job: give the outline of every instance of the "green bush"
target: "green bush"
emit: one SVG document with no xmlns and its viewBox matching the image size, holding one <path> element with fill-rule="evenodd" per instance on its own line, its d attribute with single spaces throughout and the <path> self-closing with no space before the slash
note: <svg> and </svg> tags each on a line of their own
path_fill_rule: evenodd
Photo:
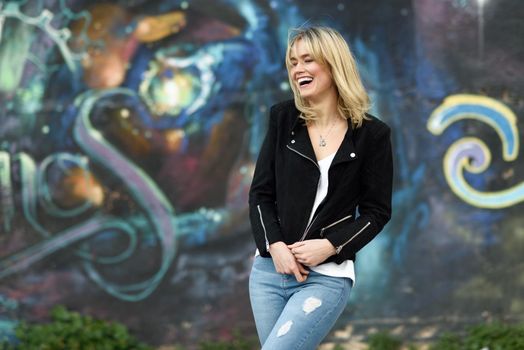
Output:
<svg viewBox="0 0 524 350">
<path fill-rule="evenodd" d="M 7 350 L 115 350 L 152 350 L 152 348 L 142 344 L 129 334 L 125 326 L 120 324 L 101 320 L 96 320 L 88 316 L 83 316 L 76 312 L 71 312 L 60 306 L 53 309 L 51 314 L 53 322 L 44 324 L 33 324 L 21 323 L 16 327 L 15 332 L 18 343 L 14 344 L 4 343 L 0 345 L 0 349 Z"/>
<path fill-rule="evenodd" d="M 430 349 L 433 350 L 477 350 L 481 349 L 498 350 L 511 350 L 524 349 L 524 325 L 507 325 L 499 323 L 493 323 L 491 324 L 478 325 L 469 329 L 468 333 L 463 337 L 447 333 L 442 336 Z"/>
<path fill-rule="evenodd" d="M 475 326 L 470 331 L 464 342 L 464 348 L 468 350 L 471 349 L 478 349 L 487 348 L 491 350 L 503 350 L 524 349 L 524 325 L 508 325 L 497 323 Z"/>
<path fill-rule="evenodd" d="M 382 331 L 371 335 L 368 339 L 369 346 L 369 350 L 399 350 L 402 344 L 401 340 L 398 339 L 392 336 L 388 333 L 384 331 Z"/>
<path fill-rule="evenodd" d="M 429 350 L 461 350 L 462 348 L 462 339 L 458 336 L 454 334 L 448 333 L 443 333 L 436 343 L 431 346 Z"/>
</svg>

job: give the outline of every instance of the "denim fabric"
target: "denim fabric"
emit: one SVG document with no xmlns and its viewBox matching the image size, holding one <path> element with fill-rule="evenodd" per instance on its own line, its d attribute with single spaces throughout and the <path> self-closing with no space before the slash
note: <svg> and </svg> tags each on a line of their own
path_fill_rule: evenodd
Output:
<svg viewBox="0 0 524 350">
<path fill-rule="evenodd" d="M 278 349 L 287 350 L 299 349 L 304 350 L 310 349 L 314 350 L 327 335 L 346 306 L 352 285 L 351 279 L 346 278 L 326 276 L 310 270 L 307 280 L 301 283 L 297 282 L 294 276 L 276 273 L 272 259 L 257 256 L 252 267 L 249 283 L 250 298 L 258 334 L 263 350 L 274 350 Z"/>
</svg>

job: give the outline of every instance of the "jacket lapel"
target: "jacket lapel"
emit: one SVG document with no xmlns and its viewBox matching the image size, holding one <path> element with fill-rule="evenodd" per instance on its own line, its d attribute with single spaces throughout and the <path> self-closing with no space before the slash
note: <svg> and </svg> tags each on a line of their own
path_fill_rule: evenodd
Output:
<svg viewBox="0 0 524 350">
<path fill-rule="evenodd" d="M 344 138 L 332 162 L 331 166 L 341 163 L 355 160 L 359 157 L 355 147 L 353 140 L 354 131 L 352 123 L 350 119 L 348 119 L 348 128 Z"/>
<path fill-rule="evenodd" d="M 295 151 L 308 158 L 316 164 L 317 162 L 316 156 L 308 133 L 307 128 L 302 119 L 297 116 L 294 122 L 289 136 L 288 145 L 291 148 Z M 354 129 L 351 120 L 348 119 L 348 128 L 344 138 L 334 158 L 331 166 L 341 163 L 352 161 L 358 159 L 358 155 L 353 141 Z"/>
<path fill-rule="evenodd" d="M 317 162 L 315 154 L 309 136 L 306 125 L 301 118 L 297 117 L 294 123 L 291 131 L 289 136 L 288 147 L 292 148 L 295 151 L 308 158 L 316 164 Z"/>
</svg>

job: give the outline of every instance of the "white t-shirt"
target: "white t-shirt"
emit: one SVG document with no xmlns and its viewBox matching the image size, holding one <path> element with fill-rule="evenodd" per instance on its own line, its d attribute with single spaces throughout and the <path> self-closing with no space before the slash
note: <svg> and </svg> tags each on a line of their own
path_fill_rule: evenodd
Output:
<svg viewBox="0 0 524 350">
<path fill-rule="evenodd" d="M 350 278 L 354 283 L 355 279 L 354 262 L 351 260 L 346 260 L 340 264 L 333 262 L 324 263 L 314 267 L 310 267 L 311 270 L 329 276 Z M 321 174 L 313 207 L 309 218 L 308 225 L 311 221 L 314 213 L 319 205 L 326 196 L 327 195 L 329 183 L 328 172 L 336 153 L 334 153 L 318 161 L 318 166 L 319 164 Z"/>
</svg>

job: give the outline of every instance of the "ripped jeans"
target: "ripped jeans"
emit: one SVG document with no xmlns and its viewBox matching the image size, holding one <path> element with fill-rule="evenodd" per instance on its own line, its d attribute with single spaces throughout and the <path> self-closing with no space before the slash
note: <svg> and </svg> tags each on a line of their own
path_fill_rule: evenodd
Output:
<svg viewBox="0 0 524 350">
<path fill-rule="evenodd" d="M 291 350 L 295 349 L 305 350 L 309 349 L 314 350 L 331 330 L 347 303 L 352 285 L 352 280 L 348 278 L 326 276 L 310 270 L 306 281 L 301 283 L 297 282 L 294 276 L 281 274 L 276 272 L 272 259 L 256 256 L 252 268 L 249 281 L 249 293 L 258 335 L 262 346 L 262 350 L 271 350 L 280 349 Z"/>
</svg>

